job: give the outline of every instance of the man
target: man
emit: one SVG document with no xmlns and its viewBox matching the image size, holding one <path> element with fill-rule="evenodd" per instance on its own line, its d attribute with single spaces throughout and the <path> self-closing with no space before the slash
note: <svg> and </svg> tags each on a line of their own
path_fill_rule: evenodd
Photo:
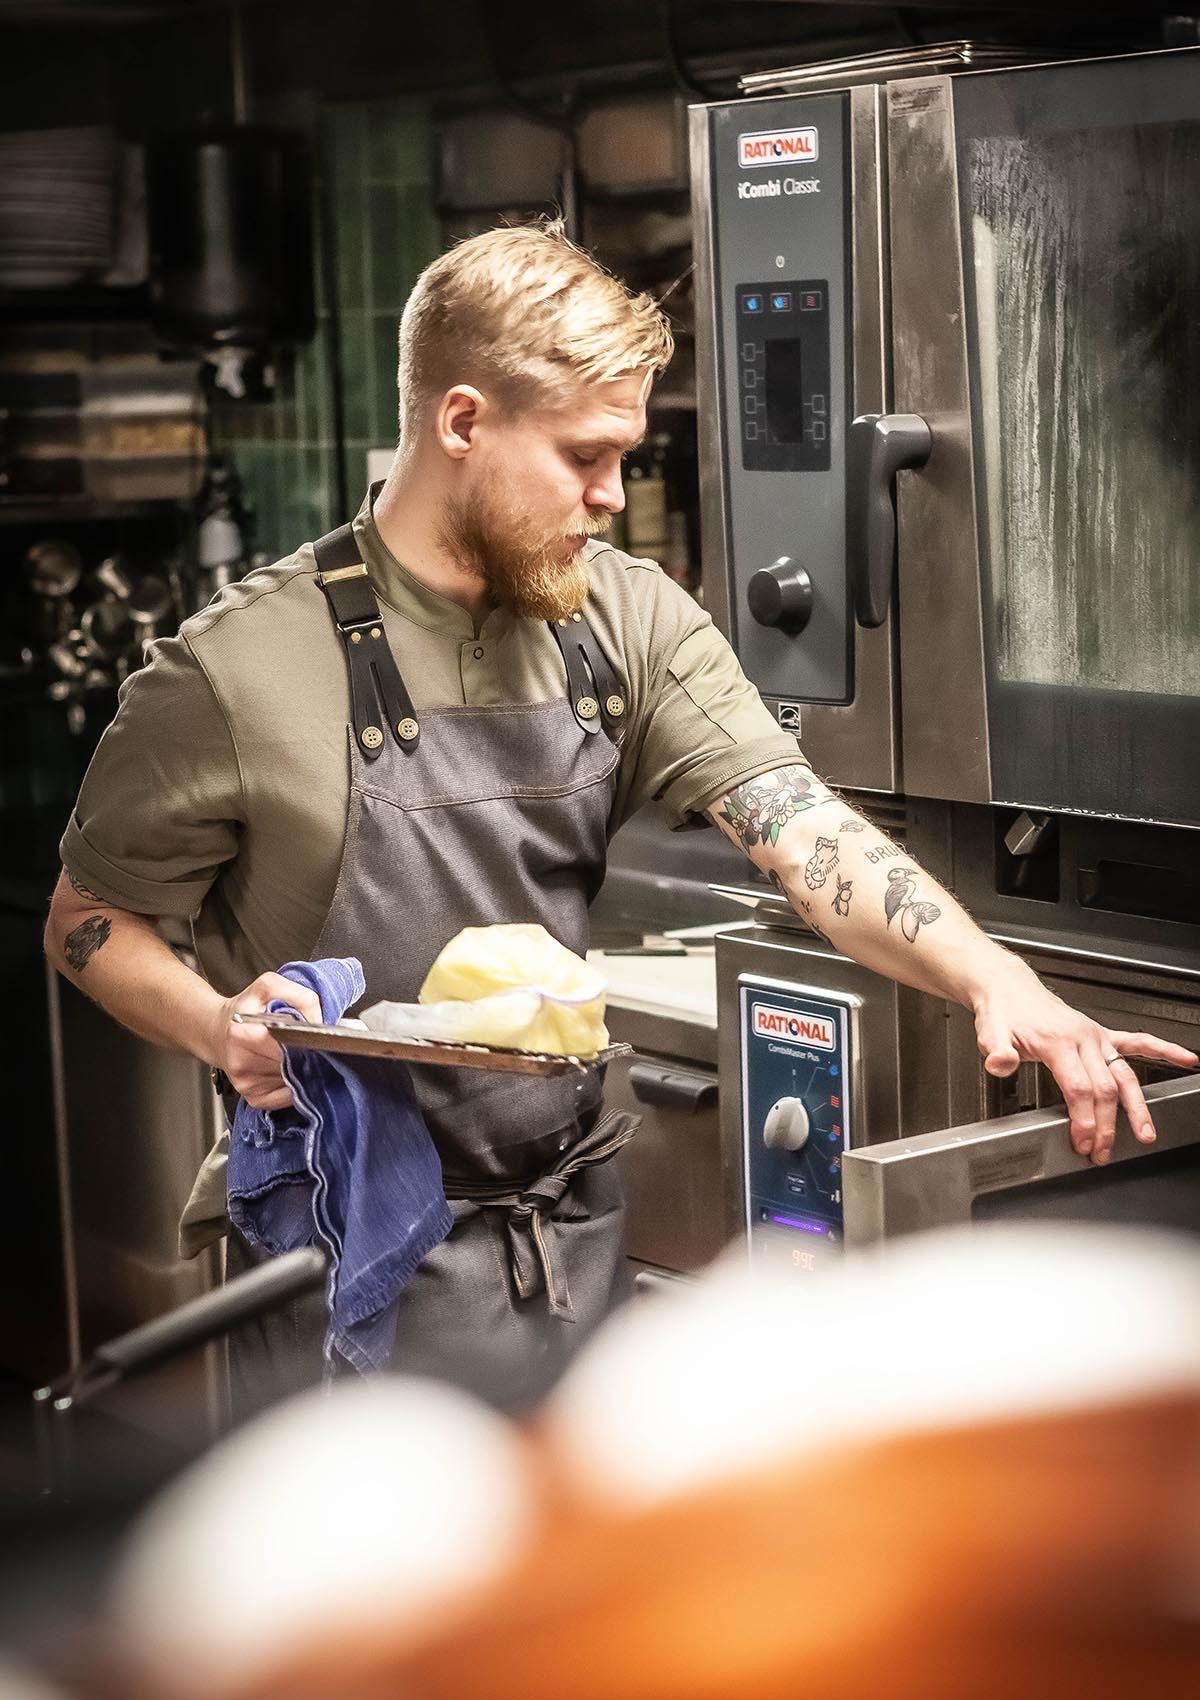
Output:
<svg viewBox="0 0 1200 1700">
<path fill-rule="evenodd" d="M 388 478 L 350 527 L 224 591 L 128 681 L 67 828 L 46 939 L 55 966 L 121 1021 L 153 1042 L 184 1048 L 219 1070 L 252 1107 L 275 1110 L 290 1102 L 277 1047 L 264 1028 L 230 1021 L 284 996 L 308 1019 L 320 1019 L 315 997 L 273 972 L 284 961 L 351 954 L 363 960 L 369 999 L 412 1000 L 439 948 L 465 925 L 538 920 L 574 951 L 587 948 L 587 907 L 603 879 L 607 838 L 640 804 L 659 796 L 677 821 L 707 813 L 841 950 L 883 973 L 972 1008 L 987 1069 L 1006 1075 L 1025 1057 L 1048 1063 L 1068 1099 L 1076 1148 L 1106 1163 L 1119 1101 L 1141 1140 L 1154 1134 L 1127 1055 L 1191 1064 L 1191 1054 L 1147 1036 L 1109 1031 L 1063 1005 L 1018 959 L 987 940 L 943 889 L 819 781 L 761 703 L 706 615 L 652 563 L 632 560 L 599 540 L 623 502 L 620 459 L 644 437 L 648 389 L 673 352 L 667 322 L 647 296 L 632 296 L 552 227 L 490 231 L 442 255 L 419 279 L 400 325 L 400 447 Z M 549 1379 L 622 1289 L 621 1212 L 597 1083 L 418 1067 L 415 1088 L 441 1159 L 456 1224 L 401 1298 L 396 1367 L 511 1363 L 529 1386 Z M 207 1163 L 184 1218 L 184 1242 L 194 1248 L 226 1230 L 220 1152 Z M 513 1252 L 514 1212 L 498 1198 L 538 1199 L 538 1268 Z M 181 964 L 155 931 L 155 917 L 191 918 L 203 979 Z M 320 1330 L 302 1348 L 312 1369 Z M 248 1261 L 234 1237 L 230 1264 Z"/>
</svg>

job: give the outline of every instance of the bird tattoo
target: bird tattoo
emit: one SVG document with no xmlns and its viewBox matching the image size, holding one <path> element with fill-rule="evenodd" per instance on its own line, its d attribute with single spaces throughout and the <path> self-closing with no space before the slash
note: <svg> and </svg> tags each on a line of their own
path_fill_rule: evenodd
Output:
<svg viewBox="0 0 1200 1700">
<path fill-rule="evenodd" d="M 940 916 L 940 908 L 931 902 L 914 900 L 916 885 L 916 869 L 902 867 L 889 870 L 887 888 L 884 895 L 884 902 L 886 921 L 889 927 L 898 914 L 904 937 L 911 943 L 915 941 L 921 925 L 933 922 Z"/>
</svg>

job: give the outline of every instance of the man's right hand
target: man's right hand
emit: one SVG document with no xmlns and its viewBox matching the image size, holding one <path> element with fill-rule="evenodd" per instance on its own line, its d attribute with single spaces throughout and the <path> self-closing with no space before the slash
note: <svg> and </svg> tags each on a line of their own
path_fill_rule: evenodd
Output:
<svg viewBox="0 0 1200 1700">
<path fill-rule="evenodd" d="M 233 1022 L 234 1014 L 261 1014 L 272 1001 L 285 1001 L 307 1021 L 318 1024 L 323 1020 L 318 994 L 275 972 L 263 973 L 242 992 L 222 1001 L 214 1021 L 213 1057 L 236 1091 L 255 1109 L 278 1110 L 292 1105 L 293 1095 L 282 1074 L 282 1049 L 269 1032 L 261 1025 Z"/>
</svg>

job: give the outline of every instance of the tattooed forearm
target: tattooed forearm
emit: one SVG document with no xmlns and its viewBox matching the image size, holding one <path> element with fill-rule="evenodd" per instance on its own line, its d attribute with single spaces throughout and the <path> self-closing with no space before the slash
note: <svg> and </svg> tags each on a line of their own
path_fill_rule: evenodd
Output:
<svg viewBox="0 0 1200 1700">
<path fill-rule="evenodd" d="M 98 903 L 103 903 L 107 901 L 94 892 L 68 870 L 64 869 L 68 880 L 74 891 L 81 897 L 88 901 Z"/>
<path fill-rule="evenodd" d="M 791 765 L 741 784 L 725 798 L 720 810 L 720 818 L 748 852 L 757 844 L 776 845 L 783 826 L 798 814 L 833 799 L 831 792 L 805 767 Z"/>
<path fill-rule="evenodd" d="M 68 964 L 73 971 L 81 973 L 92 957 L 103 947 L 111 932 L 111 920 L 104 916 L 95 916 L 87 919 L 70 932 L 64 942 L 64 953 Z"/>
<path fill-rule="evenodd" d="M 816 920 L 814 905 L 808 899 L 798 898 L 799 907 L 811 931 L 820 939 L 827 944 L 832 944 L 832 941 Z"/>
<path fill-rule="evenodd" d="M 942 911 L 932 902 L 914 900 L 917 870 L 913 868 L 891 868 L 888 875 L 888 885 L 884 895 L 884 909 L 888 927 L 898 915 L 901 929 L 908 942 L 914 942 L 921 925 L 936 922 Z"/>
<path fill-rule="evenodd" d="M 815 890 L 824 886 L 829 874 L 838 864 L 838 846 L 837 841 L 818 836 L 814 853 L 805 866 L 804 875 L 805 881 L 809 889 Z"/>
</svg>

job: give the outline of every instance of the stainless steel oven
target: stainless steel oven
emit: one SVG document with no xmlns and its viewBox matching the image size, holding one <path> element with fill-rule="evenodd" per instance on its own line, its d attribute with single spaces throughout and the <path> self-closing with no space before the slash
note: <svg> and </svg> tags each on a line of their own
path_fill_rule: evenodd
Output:
<svg viewBox="0 0 1200 1700">
<path fill-rule="evenodd" d="M 1120 58 L 869 81 L 831 90 L 828 71 L 746 78 L 747 99 L 692 109 L 692 157 L 700 305 L 697 323 L 706 580 L 712 605 L 748 671 L 816 767 L 845 786 L 924 797 L 1200 827 L 1200 313 L 1200 51 L 1187 49 Z"/>
<path fill-rule="evenodd" d="M 845 1242 L 855 1249 L 934 1228 L 1017 1219 L 1151 1224 L 1200 1236 L 1200 1080 L 1190 1077 L 1148 1085 L 1145 1095 L 1155 1117 L 1157 1140 L 1153 1146 L 1140 1145 L 1126 1128 L 1119 1133 L 1111 1165 L 1099 1169 L 1072 1153 L 1061 1108 L 1037 1110 L 915 1136 L 847 1153 L 842 1169 Z"/>
<path fill-rule="evenodd" d="M 1066 999 L 1112 1027 L 1154 1031 L 1194 1048 L 1200 1031 L 1200 179 L 1200 50 L 978 69 L 955 47 L 914 65 L 911 55 L 746 77 L 742 98 L 691 110 L 691 148 L 698 287 L 697 356 L 705 579 L 709 607 L 782 725 L 797 732 L 807 759 L 962 898 L 990 934 L 1015 949 Z M 985 1077 L 968 1013 L 896 987 L 839 958 L 749 878 L 755 925 L 717 943 L 722 1148 L 728 1210 L 756 1254 L 806 1268 L 864 1235 L 870 1186 L 891 1206 L 956 1172 L 988 1175 L 995 1152 L 1019 1155 L 1029 1186 L 1079 1177 L 1135 1214 L 1148 1190 L 1122 1184 L 1156 1156 L 1122 1142 L 1119 1162 L 1095 1173 L 1072 1157 L 1054 1081 L 1028 1065 L 1009 1083 Z M 1190 1148 L 1196 1102 L 1190 1086 L 1158 1086 L 1169 1144 Z"/>
<path fill-rule="evenodd" d="M 855 1246 L 918 1228 L 1009 1213 L 1075 1215 L 1200 1226 L 1200 1079 L 1138 1064 L 1158 1124 L 1159 1144 L 1142 1147 L 1122 1125 L 1111 1165 L 1100 1169 L 1073 1154 L 1057 1085 L 1042 1067 L 1028 1064 L 1004 1082 L 985 1075 L 968 1012 L 884 980 L 819 943 L 776 901 L 760 899 L 754 925 L 720 934 L 716 942 L 720 1094 L 725 1216 L 733 1236 L 746 1235 L 753 1259 L 805 1272 Z M 1073 946 L 1027 946 L 1024 952 L 1051 989 L 1107 1026 L 1156 1032 L 1191 1049 L 1200 1047 L 1200 960 L 1168 970 Z"/>
</svg>

